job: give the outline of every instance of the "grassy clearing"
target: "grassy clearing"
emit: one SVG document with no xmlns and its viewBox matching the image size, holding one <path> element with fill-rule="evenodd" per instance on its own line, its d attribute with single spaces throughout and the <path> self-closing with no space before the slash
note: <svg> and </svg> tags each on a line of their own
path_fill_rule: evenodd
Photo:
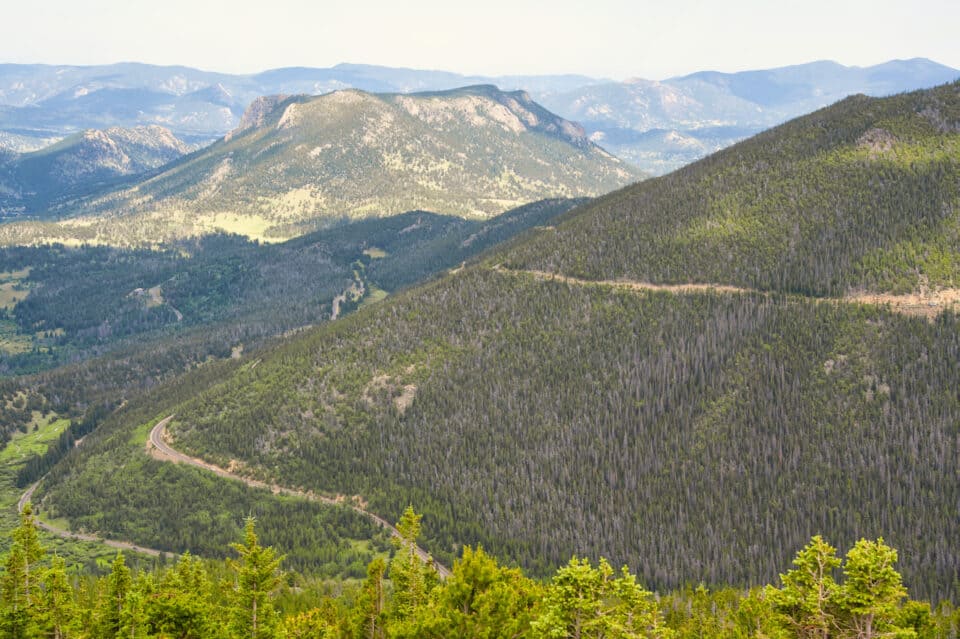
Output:
<svg viewBox="0 0 960 639">
<path fill-rule="evenodd" d="M 14 355 L 30 351 L 33 346 L 33 341 L 29 335 L 25 335 L 18 332 L 18 327 L 14 321 L 7 319 L 0 319 L 0 352 L 10 355 Z"/>
<path fill-rule="evenodd" d="M 266 243 L 282 241 L 289 238 L 273 237 L 267 233 L 272 227 L 276 226 L 276 222 L 262 216 L 231 213 L 215 213 L 198 217 L 197 223 L 213 232 L 221 231 L 245 236 L 252 240 L 256 240 Z"/>
<path fill-rule="evenodd" d="M 362 254 L 366 255 L 372 259 L 382 259 L 388 256 L 390 254 L 378 247 L 371 247 L 364 250 Z"/>
<path fill-rule="evenodd" d="M 361 308 L 380 301 L 384 299 L 388 296 L 388 292 L 369 284 L 369 294 L 364 298 L 359 307 Z"/>
<path fill-rule="evenodd" d="M 30 275 L 30 269 L 26 268 L 18 271 L 6 272 L 0 272 L 0 308 L 5 309 L 12 309 L 17 303 L 28 295 L 29 291 L 23 281 Z"/>
<path fill-rule="evenodd" d="M 17 433 L 0 453 L 0 463 L 8 463 L 26 460 L 29 456 L 43 454 L 50 443 L 56 440 L 69 425 L 70 421 L 66 419 L 58 419 L 54 413 L 42 418 L 36 411 L 34 420 L 30 423 L 28 433 Z"/>
<path fill-rule="evenodd" d="M 160 418 L 141 425 L 132 430 L 129 440 L 131 443 L 141 447 L 145 447 L 149 437 L 149 433 L 159 420 Z"/>
</svg>

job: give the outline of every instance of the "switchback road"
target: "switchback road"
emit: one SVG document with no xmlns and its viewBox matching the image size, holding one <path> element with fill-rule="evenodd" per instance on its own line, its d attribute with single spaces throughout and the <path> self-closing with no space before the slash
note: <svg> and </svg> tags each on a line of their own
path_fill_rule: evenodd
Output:
<svg viewBox="0 0 960 639">
<path fill-rule="evenodd" d="M 190 465 L 212 472 L 221 477 L 242 482 L 249 486 L 269 490 L 275 494 L 288 495 L 330 505 L 348 505 L 352 510 L 365 516 L 381 527 L 388 530 L 392 536 L 400 538 L 398 530 L 386 520 L 379 516 L 366 510 L 358 505 L 316 494 L 311 491 L 306 491 L 289 488 L 238 475 L 228 470 L 197 458 L 191 457 L 174 449 L 169 443 L 166 427 L 173 418 L 172 415 L 158 422 L 150 432 L 147 445 L 157 459 Z M 452 573 L 448 568 L 433 560 L 434 565 L 441 578 L 448 578 Z M 425 563 L 433 558 L 421 547 L 416 546 L 415 551 L 418 557 Z"/>
</svg>

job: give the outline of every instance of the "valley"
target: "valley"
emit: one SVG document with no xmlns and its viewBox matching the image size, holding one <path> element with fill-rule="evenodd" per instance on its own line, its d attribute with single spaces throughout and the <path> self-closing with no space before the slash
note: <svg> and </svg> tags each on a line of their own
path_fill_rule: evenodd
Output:
<svg viewBox="0 0 960 639">
<path fill-rule="evenodd" d="M 550 637 L 957 638 L 960 518 L 960 84 L 953 69 L 921 59 L 863 68 L 821 62 L 754 72 L 698 73 L 663 80 L 614 82 L 577 75 L 496 77 L 503 90 L 483 77 L 359 65 L 235 75 L 139 65 L 48 69 L 0 65 L 0 132 L 17 130 L 19 150 L 0 155 L 0 357 L 0 635 L 75 637 Z M 29 140 L 82 126 L 89 128 L 36 151 Z M 889 96 L 848 95 L 852 87 Z"/>
<path fill-rule="evenodd" d="M 957 88 L 952 86 L 883 100 L 851 99 L 721 153 L 705 163 L 601 197 L 456 272 L 291 338 L 186 396 L 169 402 L 146 401 L 150 415 L 177 414 L 168 429 L 179 450 L 222 468 L 238 463 L 256 480 L 331 494 L 363 495 L 374 511 L 394 520 L 411 501 L 425 516 L 425 548 L 444 563 L 454 560 L 462 544 L 479 544 L 537 574 L 547 574 L 572 551 L 627 563 L 657 589 L 678 587 L 675 575 L 695 575 L 709 583 L 752 583 L 772 579 L 789 552 L 817 530 L 849 544 L 860 536 L 882 534 L 904 550 L 903 571 L 912 588 L 935 598 L 952 596 L 953 485 L 937 480 L 956 471 L 950 449 L 958 413 L 956 316 L 949 307 L 909 308 L 898 299 L 950 300 L 957 283 L 950 251 L 937 249 L 954 237 L 956 193 L 956 134 L 921 115 L 935 109 L 948 123 L 956 118 Z M 69 469 L 55 469 L 43 501 L 47 508 L 79 520 L 110 510 L 107 501 L 70 499 L 68 486 L 99 482 L 109 449 L 104 438 L 100 454 Z M 799 170 L 808 187 L 777 207 L 756 205 L 753 192 Z M 897 249 L 898 259 L 924 259 L 891 269 L 869 260 L 903 244 L 901 210 L 916 210 L 930 220 L 915 226 L 910 253 Z M 860 140 L 881 124 L 900 144 L 876 159 Z M 762 242 L 783 219 L 794 225 L 795 250 L 773 250 Z M 843 212 L 810 225 L 794 211 L 816 212 L 823 201 Z M 669 242 L 696 234 L 707 248 L 691 255 Z M 149 484 L 158 469 L 143 464 L 139 483 Z M 118 423 L 96 437 L 123 438 Z M 929 268 L 932 255 L 947 256 L 942 269 Z M 677 202 L 686 204 L 673 215 L 661 215 Z M 866 187 L 880 175 L 886 188 Z"/>
</svg>

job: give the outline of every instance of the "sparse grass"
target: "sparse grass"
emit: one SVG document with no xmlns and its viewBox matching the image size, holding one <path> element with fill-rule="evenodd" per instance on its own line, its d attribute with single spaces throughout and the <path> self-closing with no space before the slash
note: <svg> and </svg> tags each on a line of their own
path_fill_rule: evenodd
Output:
<svg viewBox="0 0 960 639">
<path fill-rule="evenodd" d="M 362 254 L 366 255 L 372 259 L 382 259 L 388 256 L 389 254 L 381 248 L 375 247 L 371 247 L 364 250 Z"/>
<path fill-rule="evenodd" d="M 30 268 L 17 271 L 0 273 L 0 309 L 10 309 L 19 301 L 25 298 L 30 293 L 22 283 L 29 276 Z"/>
<path fill-rule="evenodd" d="M 363 300 L 360 305 L 360 308 L 373 304 L 382 300 L 388 296 L 388 292 L 369 284 L 369 293 Z"/>
<path fill-rule="evenodd" d="M 159 418 L 158 418 L 135 428 L 131 433 L 130 442 L 139 446 L 145 447 L 148 439 L 150 430 L 155 426 Z"/>
<path fill-rule="evenodd" d="M 276 225 L 276 222 L 271 220 L 264 216 L 253 214 L 241 214 L 220 212 L 197 217 L 197 224 L 207 229 L 211 232 L 221 232 L 232 233 L 248 237 L 252 240 L 257 240 L 263 242 L 278 242 L 289 238 L 276 237 L 267 234 L 268 230 Z"/>
<path fill-rule="evenodd" d="M 34 343 L 29 335 L 19 334 L 17 325 L 13 320 L 5 319 L 0 319 L 0 352 L 10 355 L 14 355 L 30 351 Z"/>
</svg>

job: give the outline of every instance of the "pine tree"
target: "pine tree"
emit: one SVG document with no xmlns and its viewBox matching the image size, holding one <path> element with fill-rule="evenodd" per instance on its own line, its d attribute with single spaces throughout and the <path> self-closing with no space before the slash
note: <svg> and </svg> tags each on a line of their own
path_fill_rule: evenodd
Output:
<svg viewBox="0 0 960 639">
<path fill-rule="evenodd" d="M 39 618 L 40 581 L 37 569 L 37 564 L 45 552 L 40 544 L 35 520 L 32 511 L 32 505 L 28 502 L 24 506 L 20 516 L 20 524 L 12 533 L 12 543 L 0 584 L 3 598 L 3 605 L 0 627 L 3 631 L 3 636 L 16 639 L 36 636 L 39 632 Z"/>
<path fill-rule="evenodd" d="M 614 577 L 614 570 L 603 557 L 594 569 L 589 560 L 573 557 L 568 564 L 557 571 L 544 598 L 542 615 L 532 623 L 532 637 L 545 639 L 566 637 L 578 639 L 617 637 L 628 638 L 659 638 L 668 636 L 668 630 L 664 627 L 660 613 L 650 593 L 640 586 L 625 566 L 618 577 Z"/>
<path fill-rule="evenodd" d="M 483 636 L 491 639 L 524 636 L 529 630 L 531 620 L 535 617 L 542 594 L 542 588 L 535 582 L 525 577 L 519 569 L 502 567 L 480 547 L 475 550 L 468 546 L 463 551 L 461 558 L 454 564 L 452 574 L 443 587 L 441 598 L 444 612 L 449 620 L 449 636 Z"/>
<path fill-rule="evenodd" d="M 775 609 L 780 612 L 800 639 L 826 639 L 837 624 L 832 604 L 839 588 L 832 574 L 841 565 L 835 549 L 818 534 L 799 552 L 793 562 L 794 568 L 781 576 L 783 587 L 779 590 L 771 591 L 771 600 Z"/>
<path fill-rule="evenodd" d="M 412 507 L 408 505 L 396 526 L 400 537 L 393 540 L 396 551 L 390 563 L 390 578 L 394 587 L 392 617 L 398 620 L 403 620 L 411 617 L 419 606 L 426 602 L 427 584 L 424 565 L 417 553 L 417 539 L 420 533 L 420 524 L 421 516 L 415 513 Z"/>
<path fill-rule="evenodd" d="M 98 624 L 101 637 L 117 637 L 122 627 L 123 615 L 132 584 L 132 580 L 129 569 L 126 565 L 124 555 L 118 551 L 111 568 L 111 573 L 105 578 L 98 613 Z"/>
<path fill-rule="evenodd" d="M 236 581 L 233 596 L 233 611 L 232 630 L 236 637 L 254 639 L 275 637 L 278 625 L 278 620 L 271 599 L 282 578 L 280 567 L 283 557 L 277 556 L 273 548 L 260 546 L 255 530 L 255 519 L 251 517 L 246 520 L 244 542 L 230 545 L 239 555 L 239 560 L 231 560 L 230 565 L 236 573 Z"/>
<path fill-rule="evenodd" d="M 384 587 L 383 580 L 386 567 L 384 560 L 378 557 L 368 565 L 367 575 L 353 609 L 353 625 L 354 636 L 360 639 L 384 639 Z"/>
<path fill-rule="evenodd" d="M 885 545 L 881 537 L 874 541 L 862 539 L 847 553 L 843 567 L 844 584 L 835 597 L 844 619 L 844 636 L 867 639 L 894 634 L 899 637 L 906 637 L 907 630 L 896 626 L 901 603 L 907 594 L 900 575 L 894 568 L 897 558 L 897 551 Z"/>
<path fill-rule="evenodd" d="M 64 560 L 60 557 L 55 555 L 50 566 L 46 571 L 44 579 L 44 588 L 42 600 L 42 624 L 44 635 L 56 639 L 64 639 L 71 636 L 79 621 L 79 608 L 74 597 L 74 593 L 68 578 Z"/>
</svg>

